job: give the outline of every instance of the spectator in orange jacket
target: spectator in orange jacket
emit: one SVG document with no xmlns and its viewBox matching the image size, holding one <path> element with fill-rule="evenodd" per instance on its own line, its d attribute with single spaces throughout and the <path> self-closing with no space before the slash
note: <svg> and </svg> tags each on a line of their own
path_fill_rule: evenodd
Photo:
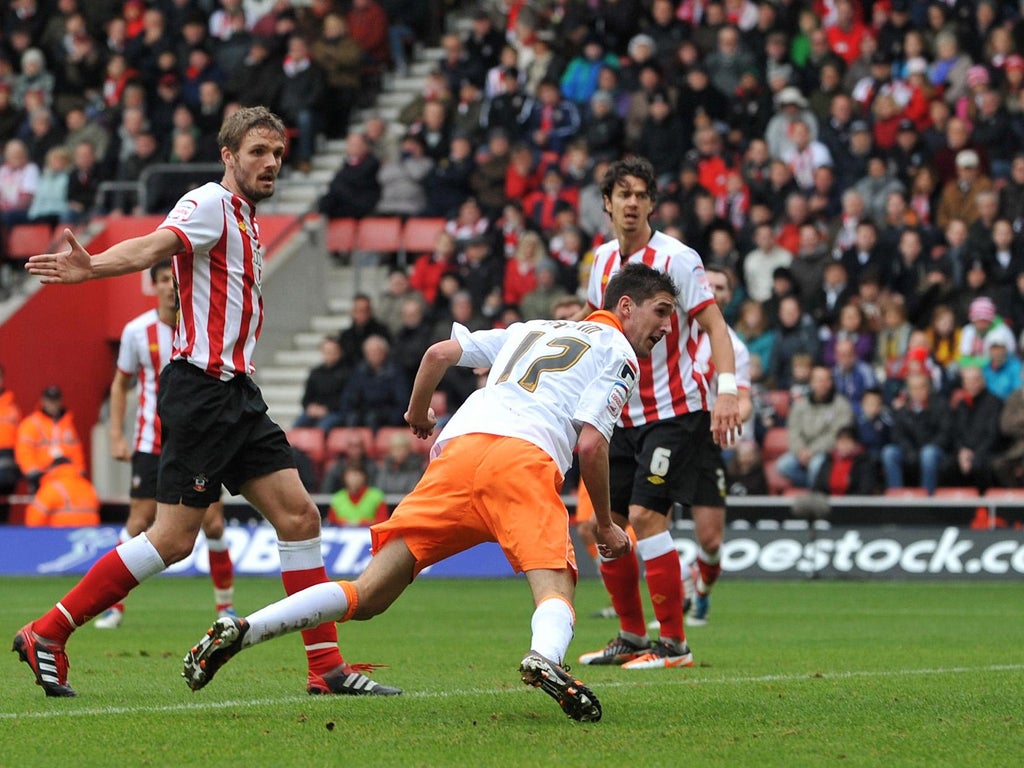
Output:
<svg viewBox="0 0 1024 768">
<path fill-rule="evenodd" d="M 41 477 L 57 458 L 66 457 L 79 473 L 83 473 L 85 469 L 83 448 L 70 413 L 65 408 L 62 393 L 59 387 L 52 385 L 43 390 L 39 409 L 25 417 L 18 426 L 15 444 L 15 459 L 32 492 L 38 488 Z"/>
<path fill-rule="evenodd" d="M 100 504 L 97 493 L 90 481 L 83 476 L 78 468 L 66 456 L 55 459 L 40 481 L 39 488 L 25 512 L 25 525 L 31 527 L 74 527 L 95 526 L 100 524 L 99 508 Z"/>
<path fill-rule="evenodd" d="M 0 364 L 0 498 L 12 494 L 20 476 L 14 451 L 17 428 L 21 418 L 21 412 L 15 400 L 13 392 L 4 388 L 4 368 Z M 6 499 L 0 499 L 0 524 L 7 522 L 8 506 Z"/>
</svg>

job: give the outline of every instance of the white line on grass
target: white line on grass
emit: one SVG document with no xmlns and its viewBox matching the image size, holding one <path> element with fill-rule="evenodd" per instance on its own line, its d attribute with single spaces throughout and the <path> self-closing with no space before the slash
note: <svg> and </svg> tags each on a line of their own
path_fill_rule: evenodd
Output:
<svg viewBox="0 0 1024 768">
<path fill-rule="evenodd" d="M 697 678 L 661 675 L 656 678 L 638 675 L 627 681 L 600 682 L 599 689 L 628 687 L 639 683 L 650 685 L 756 684 L 785 681 L 794 682 L 805 680 L 836 680 L 890 676 L 916 676 L 1015 671 L 1024 670 L 1024 664 L 1010 664 L 973 667 L 958 667 L 919 669 L 857 671 L 792 675 L 771 675 L 731 678 Z M 103 707 L 75 710 L 64 709 L 42 712 L 0 712 L 0 719 L 104 716 L 128 714 L 195 711 L 199 710 L 242 709 L 279 704 L 337 700 L 330 696 L 315 697 L 295 695 L 276 698 L 233 700 L 213 702 L 186 702 L 168 705 L 132 707 Z M 476 695 L 491 695 L 527 692 L 524 686 L 486 690 L 482 689 L 414 692 L 403 694 L 403 698 L 434 699 Z"/>
</svg>

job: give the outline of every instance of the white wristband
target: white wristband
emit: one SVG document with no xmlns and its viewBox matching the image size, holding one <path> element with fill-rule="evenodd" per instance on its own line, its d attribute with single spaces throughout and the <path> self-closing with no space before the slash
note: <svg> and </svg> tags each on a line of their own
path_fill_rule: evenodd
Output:
<svg viewBox="0 0 1024 768">
<path fill-rule="evenodd" d="M 717 386 L 719 395 L 738 395 L 738 391 L 735 374 L 731 373 L 718 373 L 718 379 Z"/>
</svg>

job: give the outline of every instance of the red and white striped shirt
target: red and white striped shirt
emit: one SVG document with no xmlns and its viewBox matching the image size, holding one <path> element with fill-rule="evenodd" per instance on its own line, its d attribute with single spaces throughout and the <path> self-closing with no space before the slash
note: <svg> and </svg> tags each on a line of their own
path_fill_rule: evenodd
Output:
<svg viewBox="0 0 1024 768">
<path fill-rule="evenodd" d="M 649 358 L 640 359 L 640 381 L 623 411 L 619 422 L 622 426 L 631 427 L 702 410 L 708 410 L 707 382 L 694 365 L 697 348 L 699 326 L 693 316 L 715 300 L 698 253 L 674 238 L 656 231 L 646 246 L 627 258 L 626 262 L 641 262 L 672 277 L 678 291 L 676 311 L 671 330 L 662 343 L 655 345 Z M 617 239 L 596 248 L 587 293 L 587 301 L 594 307 L 602 308 L 606 284 L 622 265 Z"/>
<path fill-rule="evenodd" d="M 170 359 L 174 333 L 173 328 L 160 320 L 157 310 L 153 308 L 128 322 L 122 332 L 116 368 L 128 377 L 138 377 L 138 404 L 133 442 L 133 451 L 159 455 L 161 444 L 161 427 L 157 409 L 158 374 Z"/>
<path fill-rule="evenodd" d="M 228 381 L 237 375 L 255 372 L 251 357 L 263 323 L 263 303 L 261 294 L 262 254 L 254 206 L 217 183 L 208 183 L 182 197 L 160 226 L 177 233 L 185 248 L 174 257 L 174 270 L 182 306 L 171 360 L 184 359 L 220 380 Z"/>
</svg>

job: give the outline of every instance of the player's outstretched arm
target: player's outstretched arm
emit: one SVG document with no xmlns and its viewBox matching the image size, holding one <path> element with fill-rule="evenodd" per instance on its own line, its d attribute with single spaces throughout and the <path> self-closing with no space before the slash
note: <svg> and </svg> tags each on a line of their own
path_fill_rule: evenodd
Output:
<svg viewBox="0 0 1024 768">
<path fill-rule="evenodd" d="M 122 241 L 99 254 L 91 255 L 79 242 L 71 230 L 66 227 L 61 234 L 68 248 L 59 251 L 30 257 L 25 268 L 45 284 L 72 284 L 144 270 L 182 250 L 182 243 L 172 230 L 160 229 L 143 236 Z"/>
</svg>

